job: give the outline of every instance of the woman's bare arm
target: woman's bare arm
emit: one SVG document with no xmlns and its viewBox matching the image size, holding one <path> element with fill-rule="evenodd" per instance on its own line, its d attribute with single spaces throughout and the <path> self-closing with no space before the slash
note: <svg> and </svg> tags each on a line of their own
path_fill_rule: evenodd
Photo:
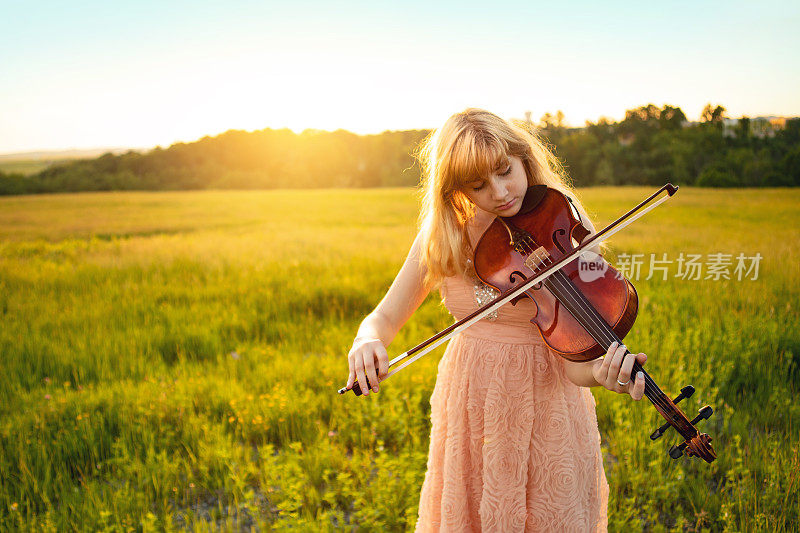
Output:
<svg viewBox="0 0 800 533">
<path fill-rule="evenodd" d="M 378 382 L 388 374 L 388 356 L 386 348 L 394 338 L 399 330 L 423 302 L 429 291 L 424 285 L 426 270 L 421 261 L 422 237 L 418 234 L 402 267 L 384 297 L 372 312 L 362 321 L 352 347 L 348 355 L 349 375 L 346 388 L 350 389 L 357 378 L 360 384 L 370 382 L 375 393 L 379 390 Z M 368 396 L 369 390 L 362 384 L 363 393 Z"/>
<path fill-rule="evenodd" d="M 626 346 L 613 342 L 609 347 L 605 356 L 586 362 L 564 361 L 565 372 L 568 379 L 577 386 L 586 387 L 601 386 L 609 390 L 622 394 L 630 394 L 634 400 L 639 400 L 643 397 L 645 386 L 644 376 L 640 371 L 636 375 L 632 374 L 633 365 L 636 360 L 643 366 L 647 358 L 645 353 L 634 354 L 630 353 L 626 354 Z"/>
</svg>

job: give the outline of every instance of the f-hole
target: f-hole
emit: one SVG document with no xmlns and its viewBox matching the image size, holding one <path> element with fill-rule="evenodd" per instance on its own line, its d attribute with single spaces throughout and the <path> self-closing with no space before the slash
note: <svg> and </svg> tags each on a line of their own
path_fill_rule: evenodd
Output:
<svg viewBox="0 0 800 533">
<path fill-rule="evenodd" d="M 567 232 L 562 229 L 556 229 L 552 235 L 552 239 L 554 244 L 563 254 L 567 255 L 567 249 L 559 241 L 559 237 L 567 237 Z"/>
<path fill-rule="evenodd" d="M 509 279 L 511 283 L 516 284 L 517 280 L 515 276 L 517 275 L 523 280 L 527 280 L 528 278 L 521 272 L 517 270 L 515 270 L 509 275 Z"/>
<path fill-rule="evenodd" d="M 522 280 L 526 280 L 529 278 L 521 272 L 516 270 L 509 275 L 509 279 L 511 283 L 515 284 L 518 282 L 514 275 L 518 275 Z M 544 282 L 540 281 L 532 286 L 531 289 L 538 290 L 542 287 L 543 283 Z"/>
</svg>

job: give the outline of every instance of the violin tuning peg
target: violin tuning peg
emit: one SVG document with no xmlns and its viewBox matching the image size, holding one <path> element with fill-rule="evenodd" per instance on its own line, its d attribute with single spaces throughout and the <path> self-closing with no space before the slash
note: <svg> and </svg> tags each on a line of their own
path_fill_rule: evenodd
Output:
<svg viewBox="0 0 800 533">
<path fill-rule="evenodd" d="M 680 394 L 672 401 L 676 404 L 684 399 L 691 397 L 695 393 L 695 388 L 691 385 L 687 385 L 682 388 Z"/>
<path fill-rule="evenodd" d="M 669 423 L 666 423 L 658 428 L 650 435 L 650 439 L 655 441 L 656 440 L 662 436 L 666 430 L 670 427 Z"/>
<path fill-rule="evenodd" d="M 709 406 L 706 405 L 699 410 L 699 414 L 690 422 L 693 425 L 702 420 L 709 418 L 713 413 L 713 409 Z M 669 456 L 673 459 L 678 459 L 683 455 L 684 451 L 688 444 L 687 441 L 678 445 L 672 446 L 669 450 Z M 660 436 L 660 434 L 655 437 L 652 437 L 662 429 L 660 428 L 650 437 L 654 440 Z"/>
<path fill-rule="evenodd" d="M 699 414 L 691 421 L 692 426 L 693 425 L 702 420 L 708 419 L 713 414 L 713 410 L 710 406 L 706 405 L 699 410 Z"/>
<path fill-rule="evenodd" d="M 683 455 L 683 451 L 686 447 L 688 443 L 684 443 L 677 445 L 672 446 L 669 451 L 669 456 L 673 459 L 678 459 Z"/>
</svg>

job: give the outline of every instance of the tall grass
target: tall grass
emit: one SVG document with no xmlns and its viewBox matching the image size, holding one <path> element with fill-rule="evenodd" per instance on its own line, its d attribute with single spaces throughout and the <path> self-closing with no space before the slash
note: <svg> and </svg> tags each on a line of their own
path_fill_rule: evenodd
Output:
<svg viewBox="0 0 800 533">
<path fill-rule="evenodd" d="M 387 290 L 413 239 L 416 202 L 409 190 L 114 193 L 1 198 L 0 206 L 0 398 L 0 527 L 8 530 L 57 531 L 241 530 L 249 527 L 325 531 L 406 531 L 414 524 L 427 453 L 430 397 L 441 349 L 385 383 L 380 394 L 358 399 L 334 394 L 346 377 L 346 354 L 358 324 Z M 711 466 L 697 460 L 670 460 L 664 451 L 679 438 L 671 431 L 655 444 L 647 436 L 661 421 L 653 408 L 598 389 L 595 394 L 611 493 L 609 508 L 611 529 L 659 531 L 794 531 L 800 527 L 800 405 L 800 339 L 798 313 L 800 190 L 681 190 L 675 198 L 614 238 L 607 255 L 613 259 L 624 253 L 663 254 L 762 253 L 757 280 L 638 279 L 641 313 L 625 344 L 649 355 L 648 369 L 664 390 L 674 393 L 689 382 L 699 391 L 681 405 L 691 417 L 706 402 L 716 413 L 700 427 L 712 435 L 719 458 Z M 389 349 L 400 352 L 451 323 L 436 294 L 431 294 Z M 643 188 L 601 188 L 580 191 L 601 227 L 652 191 Z"/>
</svg>

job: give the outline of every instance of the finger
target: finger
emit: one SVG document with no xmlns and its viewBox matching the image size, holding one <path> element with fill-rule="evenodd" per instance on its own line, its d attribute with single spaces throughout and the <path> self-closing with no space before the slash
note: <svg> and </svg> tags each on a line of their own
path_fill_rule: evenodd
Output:
<svg viewBox="0 0 800 533">
<path fill-rule="evenodd" d="M 628 354 L 624 359 L 620 369 L 619 375 L 617 379 L 619 383 L 626 383 L 626 387 L 628 385 L 630 380 L 634 362 L 637 360 L 632 354 Z"/>
<path fill-rule="evenodd" d="M 610 390 L 618 390 L 618 381 L 620 369 L 623 361 L 625 349 L 624 345 L 620 345 L 615 351 L 610 363 L 607 381 L 607 388 Z"/>
<path fill-rule="evenodd" d="M 353 359 L 348 355 L 348 361 L 349 373 L 347 383 L 345 389 L 351 389 L 355 380 L 355 374 L 353 366 Z"/>
<path fill-rule="evenodd" d="M 616 348 L 615 354 L 619 354 L 622 356 L 623 356 L 628 352 L 627 348 L 624 344 L 620 344 L 617 349 Z"/>
<path fill-rule="evenodd" d="M 616 348 L 617 344 L 616 342 L 612 342 L 608 349 L 606 354 L 603 358 L 602 364 L 600 366 L 597 371 L 596 380 L 601 384 L 606 383 L 608 379 L 609 366 L 613 357 L 613 352 Z"/>
<path fill-rule="evenodd" d="M 363 395 L 369 395 L 369 390 L 367 387 L 367 381 L 364 369 L 364 364 L 362 355 L 357 355 L 355 362 L 356 373 L 358 382 Z"/>
<path fill-rule="evenodd" d="M 383 346 L 377 348 L 379 376 L 380 380 L 386 379 L 387 375 L 388 375 L 389 361 L 388 353 Z"/>
<path fill-rule="evenodd" d="M 620 344 L 616 341 L 613 341 L 609 346 L 605 355 L 606 359 L 611 359 L 616 351 Z"/>
<path fill-rule="evenodd" d="M 644 394 L 645 388 L 645 381 L 643 372 L 639 371 L 636 375 L 634 384 L 630 392 L 632 399 L 637 401 L 641 400 Z"/>
<path fill-rule="evenodd" d="M 377 373 L 375 367 L 375 357 L 374 353 L 369 355 L 364 358 L 365 366 L 366 377 L 369 381 L 369 385 L 371 385 L 373 391 L 377 392 L 378 386 L 379 381 L 377 377 Z"/>
<path fill-rule="evenodd" d="M 642 365 L 646 362 L 647 358 L 647 355 L 643 353 L 640 353 L 636 355 L 636 361 L 639 362 L 640 365 Z"/>
</svg>

